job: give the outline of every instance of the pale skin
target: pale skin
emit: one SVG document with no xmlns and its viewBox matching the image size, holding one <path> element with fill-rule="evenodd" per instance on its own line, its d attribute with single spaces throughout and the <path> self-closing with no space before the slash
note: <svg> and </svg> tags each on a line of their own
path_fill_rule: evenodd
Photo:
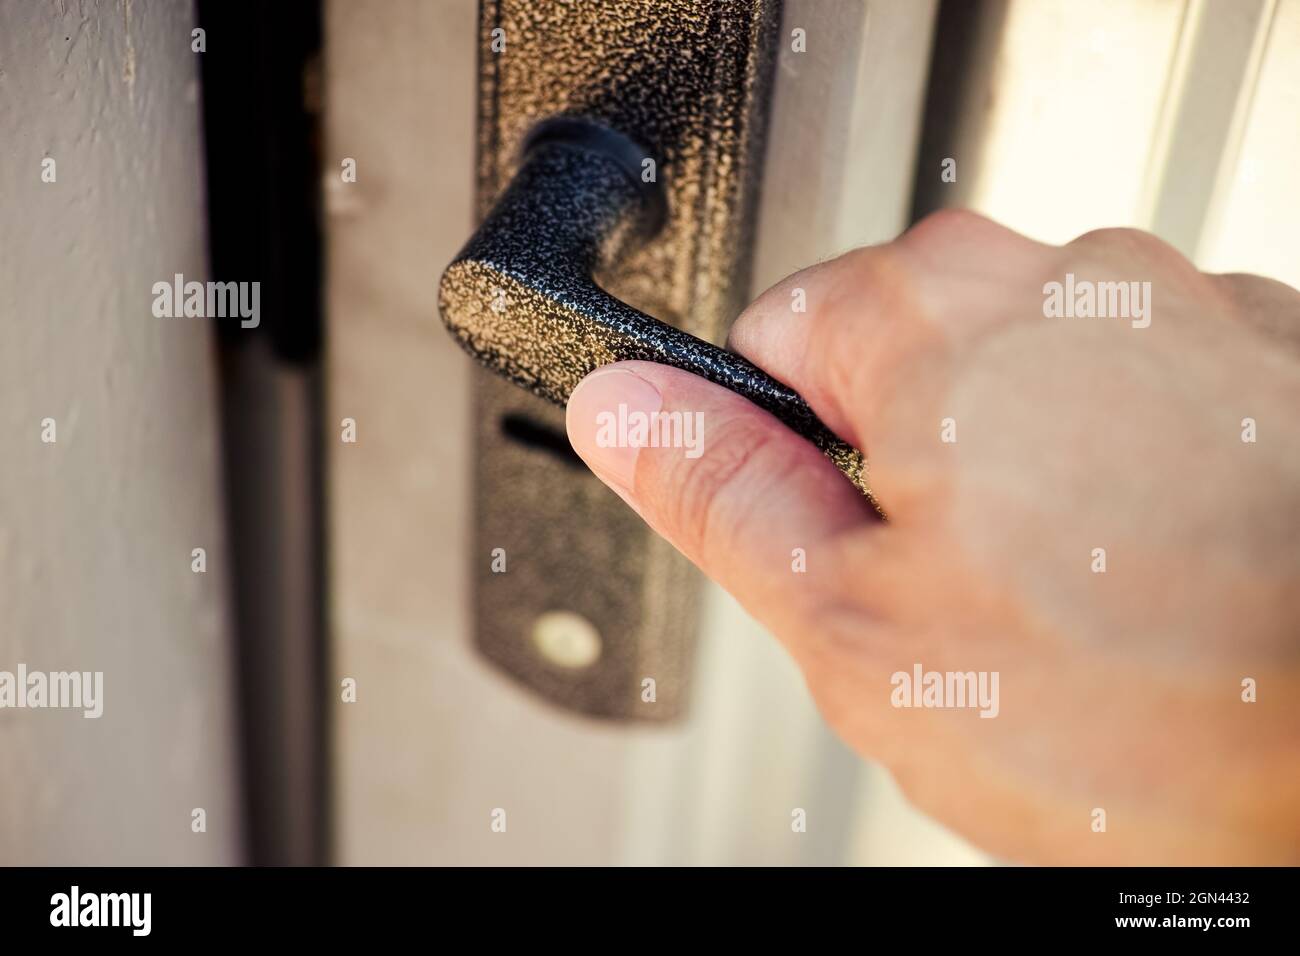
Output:
<svg viewBox="0 0 1300 956">
<path fill-rule="evenodd" d="M 1040 244 L 969 212 L 946 212 L 928 218 L 891 243 L 857 250 L 799 272 L 766 292 L 734 323 L 728 346 L 800 392 L 829 428 L 867 453 L 871 486 L 888 521 L 811 445 L 742 397 L 680 370 L 643 362 L 620 363 L 588 375 L 568 404 L 568 432 L 576 450 L 639 514 L 776 635 L 798 664 L 825 719 L 852 748 L 887 767 L 915 805 L 1001 860 L 1049 864 L 1294 864 L 1300 861 L 1300 292 L 1257 276 L 1203 274 L 1171 247 L 1137 230 L 1100 230 L 1060 247 Z M 622 403 L 645 410 L 704 412 L 704 454 L 690 459 L 678 448 L 604 448 L 596 443 L 597 415 Z M 1045 318 L 1043 287 L 1068 273 L 1091 281 L 1150 281 L 1150 326 L 1136 329 L 1126 318 Z M 900 708 L 891 704 L 891 674 L 925 670 L 999 672 L 999 713 L 987 720 L 975 709 Z M 794 289 L 804 289 L 806 313 L 792 310 Z M 806 572 L 793 571 L 795 548 L 806 553 Z"/>
</svg>

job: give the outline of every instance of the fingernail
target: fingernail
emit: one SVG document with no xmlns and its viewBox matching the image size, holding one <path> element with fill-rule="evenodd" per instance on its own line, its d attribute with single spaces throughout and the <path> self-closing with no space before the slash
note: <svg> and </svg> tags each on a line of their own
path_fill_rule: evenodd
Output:
<svg viewBox="0 0 1300 956">
<path fill-rule="evenodd" d="M 632 491 L 639 448 L 626 441 L 628 417 L 638 412 L 648 417 L 662 408 L 662 398 L 658 390 L 644 378 L 624 369 L 612 368 L 595 372 L 580 383 L 569 399 L 566 422 L 570 440 L 577 452 L 602 479 L 623 491 Z"/>
</svg>

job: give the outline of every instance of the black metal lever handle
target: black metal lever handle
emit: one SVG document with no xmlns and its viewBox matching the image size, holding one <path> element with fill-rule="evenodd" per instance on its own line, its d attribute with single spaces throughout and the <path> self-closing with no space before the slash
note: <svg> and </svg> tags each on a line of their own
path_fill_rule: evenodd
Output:
<svg viewBox="0 0 1300 956">
<path fill-rule="evenodd" d="M 592 279 L 597 267 L 611 263 L 632 243 L 651 237 L 662 221 L 665 207 L 658 185 L 641 181 L 640 162 L 645 153 L 618 133 L 577 120 L 554 120 L 540 126 L 526 144 L 522 166 L 483 223 L 442 276 L 439 295 L 441 318 L 465 349 L 490 368 L 540 396 L 563 406 L 581 378 L 600 366 L 623 360 L 648 360 L 686 370 L 735 391 L 769 412 L 820 448 L 854 484 L 866 492 L 863 454 L 830 432 L 798 394 L 745 359 L 644 314 L 606 293 Z"/>
</svg>

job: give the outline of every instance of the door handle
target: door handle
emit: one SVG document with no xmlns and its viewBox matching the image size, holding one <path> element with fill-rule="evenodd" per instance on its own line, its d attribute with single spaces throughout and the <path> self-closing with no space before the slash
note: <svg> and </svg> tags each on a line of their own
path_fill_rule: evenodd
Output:
<svg viewBox="0 0 1300 956">
<path fill-rule="evenodd" d="M 818 447 L 855 485 L 866 492 L 863 455 L 828 429 L 799 394 L 742 357 L 641 312 L 602 290 L 595 277 L 659 231 L 666 214 L 665 193 L 656 179 L 642 176 L 649 155 L 624 135 L 588 121 L 558 117 L 541 123 L 525 141 L 519 169 L 471 239 L 444 272 L 439 287 L 440 316 L 459 343 L 482 363 L 517 384 L 558 405 L 564 405 L 580 380 L 597 367 L 622 360 L 648 360 L 691 372 L 734 391 L 770 413 Z"/>
<path fill-rule="evenodd" d="M 696 570 L 581 464 L 568 445 L 561 407 L 582 378 L 597 367 L 623 359 L 651 360 L 695 372 L 750 399 L 817 444 L 862 486 L 862 457 L 830 433 L 797 394 L 740 357 L 716 347 L 748 293 L 767 115 L 781 18 L 781 0 L 619 0 L 617 16 L 600 0 L 547 4 L 543 15 L 533 0 L 480 0 L 476 183 L 478 229 L 443 273 L 439 290 L 440 314 L 458 342 L 497 374 L 474 377 L 472 543 L 468 554 L 474 647 L 487 662 L 541 699 L 571 712 L 612 720 L 664 724 L 687 712 L 705 592 Z"/>
</svg>

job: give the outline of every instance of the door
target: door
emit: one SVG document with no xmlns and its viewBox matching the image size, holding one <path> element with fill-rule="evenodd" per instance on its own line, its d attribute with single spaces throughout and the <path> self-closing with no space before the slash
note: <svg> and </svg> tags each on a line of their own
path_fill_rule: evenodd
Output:
<svg viewBox="0 0 1300 956">
<path fill-rule="evenodd" d="M 328 406 L 335 678 L 356 680 L 357 701 L 335 706 L 338 855 L 352 863 L 835 863 L 910 860 L 979 861 L 981 855 L 905 807 L 886 775 L 853 757 L 823 726 L 792 663 L 728 596 L 711 586 L 704 592 L 687 714 L 671 724 L 649 726 L 589 718 L 536 696 L 474 650 L 474 583 L 494 559 L 474 527 L 475 384 L 483 372 L 466 360 L 438 322 L 434 278 L 472 232 L 482 32 L 474 3 L 328 4 L 327 9 L 329 259 Z M 890 238 L 906 225 L 935 11 L 934 3 L 787 3 L 775 50 L 763 181 L 746 298 L 800 266 L 859 244 Z M 356 182 L 344 182 L 342 163 L 356 160 Z M 791 828 L 795 810 L 806 813 L 806 833 Z M 356 424 L 355 443 L 341 440 L 347 419 Z"/>
<path fill-rule="evenodd" d="M 498 0 L 324 0 L 323 60 L 317 57 L 316 7 L 121 2 L 97 5 L 0 3 L 0 187 L 7 216 L 0 237 L 4 462 L 0 486 L 0 861 L 39 864 L 302 862 L 478 864 L 988 864 L 994 861 L 908 806 L 886 772 L 848 752 L 824 727 L 792 662 L 726 594 L 687 575 L 615 500 L 583 498 L 598 523 L 570 522 L 562 489 L 584 487 L 543 414 L 467 358 L 439 319 L 438 280 L 512 181 L 528 124 L 491 121 L 533 76 L 555 80 L 572 63 L 618 64 L 592 84 L 545 95 L 596 97 L 657 62 L 667 102 L 697 104 L 763 128 L 709 148 L 747 164 L 716 211 L 711 264 L 617 286 L 631 305 L 687 326 L 709 302 L 714 342 L 741 303 L 796 268 L 889 237 L 935 208 L 967 205 L 1035 238 L 1056 243 L 1095 227 L 1129 225 L 1153 230 L 1210 271 L 1251 271 L 1300 286 L 1294 158 L 1300 148 L 1300 0 L 794 0 L 567 2 L 556 16 L 569 32 L 564 59 L 527 61 L 551 22 L 542 6 Z M 265 335 L 220 335 L 222 318 L 159 314 L 154 286 L 214 277 L 267 282 Z M 659 718 L 574 688 L 642 689 L 638 670 L 585 670 L 618 641 L 675 675 Z M 315 347 L 316 223 L 317 201 L 325 209 L 324 360 Z M 545 562 L 503 538 L 549 514 L 560 515 Z M 638 582 L 627 604 L 605 601 L 628 627 L 589 626 L 612 579 Z M 35 673 L 58 676 L 62 705 L 13 690 Z M 701 63 L 724 83 L 691 97 L 671 85 Z M 484 463 L 505 454 L 535 482 L 485 481 Z M 569 594 L 579 618 L 534 613 Z M 695 598 L 656 605 L 670 579 Z M 556 584 L 585 567 L 573 592 Z"/>
<path fill-rule="evenodd" d="M 437 321 L 434 278 L 466 240 L 478 215 L 473 194 L 485 35 L 474 3 L 327 3 L 328 156 L 325 181 L 330 203 L 328 410 L 335 678 L 357 680 L 357 702 L 335 707 L 338 856 L 345 863 L 988 863 L 986 856 L 909 807 L 884 771 L 849 754 L 823 727 L 795 669 L 772 640 L 716 587 L 704 590 L 687 717 L 659 727 L 592 719 L 546 702 L 474 650 L 474 583 L 493 559 L 477 535 L 473 388 L 483 373 L 458 352 Z M 1294 154 L 1296 83 L 1297 2 L 1112 1 L 1083 5 L 1007 0 L 971 3 L 786 0 L 776 41 L 749 294 L 812 262 L 895 234 L 924 213 L 947 205 L 968 205 L 1036 238 L 1058 242 L 1100 225 L 1133 225 L 1154 230 L 1211 269 L 1247 269 L 1296 283 L 1296 258 L 1285 253 L 1286 224 L 1296 213 L 1282 158 Z M 348 157 L 356 159 L 357 181 L 344 183 L 336 168 Z M 357 424 L 355 444 L 337 438 L 345 418 Z M 804 810 L 806 831 L 790 824 Z"/>
</svg>

